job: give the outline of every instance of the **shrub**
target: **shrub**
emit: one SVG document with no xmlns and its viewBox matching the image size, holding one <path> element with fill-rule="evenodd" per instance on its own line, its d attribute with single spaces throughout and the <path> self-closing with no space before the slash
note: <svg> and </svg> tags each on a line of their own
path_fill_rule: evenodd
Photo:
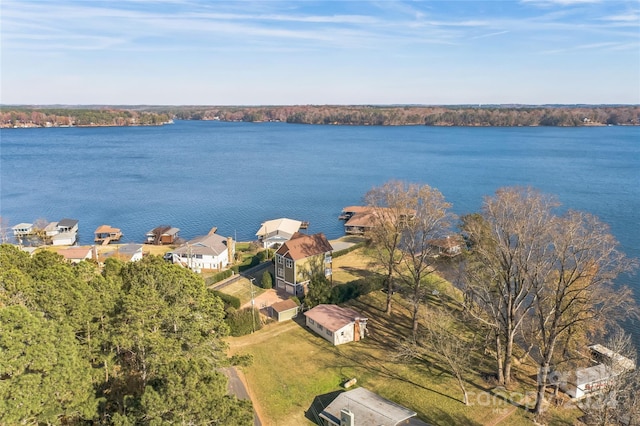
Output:
<svg viewBox="0 0 640 426">
<path fill-rule="evenodd" d="M 222 299 L 225 304 L 225 307 L 230 306 L 234 308 L 235 309 L 239 309 L 240 307 L 241 302 L 239 298 L 219 291 L 213 290 L 213 294 Z"/>
<path fill-rule="evenodd" d="M 265 289 L 271 289 L 272 287 L 273 280 L 270 272 L 269 271 L 265 271 L 262 276 L 262 281 L 261 279 L 262 287 Z"/>
<path fill-rule="evenodd" d="M 246 335 L 258 330 L 262 327 L 259 311 L 256 309 L 247 308 L 245 309 L 239 310 L 227 316 L 225 320 L 230 329 L 230 335 L 236 337 Z"/>
</svg>

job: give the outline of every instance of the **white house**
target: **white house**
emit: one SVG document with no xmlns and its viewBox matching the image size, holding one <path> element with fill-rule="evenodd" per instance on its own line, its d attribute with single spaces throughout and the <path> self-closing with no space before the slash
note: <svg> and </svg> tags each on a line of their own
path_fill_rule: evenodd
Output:
<svg viewBox="0 0 640 426">
<path fill-rule="evenodd" d="M 33 233 L 34 232 L 32 223 L 21 223 L 12 227 L 14 237 L 20 237 L 27 236 Z"/>
<path fill-rule="evenodd" d="M 262 244 L 263 248 L 267 248 L 282 244 L 290 239 L 295 233 L 299 231 L 302 225 L 301 221 L 285 218 L 281 218 L 277 219 L 271 220 L 262 223 L 260 228 L 256 234 L 258 241 Z"/>
<path fill-rule="evenodd" d="M 220 270 L 228 266 L 233 259 L 235 252 L 235 246 L 231 237 L 226 238 L 214 233 L 205 236 L 201 236 L 189 241 L 171 252 L 170 258 L 173 262 L 189 268 L 198 272 L 203 269 L 208 270 Z"/>
<path fill-rule="evenodd" d="M 579 399 L 608 386 L 621 374 L 627 371 L 635 369 L 635 364 L 632 360 L 601 345 L 600 344 L 589 346 L 592 356 L 599 364 L 584 368 L 579 368 L 569 374 L 560 381 L 560 389 L 572 398 Z"/>
<path fill-rule="evenodd" d="M 352 309 L 329 304 L 320 304 L 304 313 L 306 320 L 306 326 L 330 342 L 334 345 L 338 345 L 354 341 L 358 341 L 365 337 L 366 329 L 366 321 L 368 320 L 356 311 Z"/>
</svg>

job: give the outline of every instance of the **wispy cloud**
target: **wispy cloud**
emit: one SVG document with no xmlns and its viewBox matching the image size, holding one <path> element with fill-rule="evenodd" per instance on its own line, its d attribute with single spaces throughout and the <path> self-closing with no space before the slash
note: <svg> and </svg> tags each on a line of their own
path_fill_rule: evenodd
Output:
<svg viewBox="0 0 640 426">
<path fill-rule="evenodd" d="M 480 39 L 490 37 L 492 37 L 508 33 L 511 31 L 503 30 L 505 31 L 501 31 L 490 33 L 477 36 L 471 37 L 471 39 Z"/>
</svg>

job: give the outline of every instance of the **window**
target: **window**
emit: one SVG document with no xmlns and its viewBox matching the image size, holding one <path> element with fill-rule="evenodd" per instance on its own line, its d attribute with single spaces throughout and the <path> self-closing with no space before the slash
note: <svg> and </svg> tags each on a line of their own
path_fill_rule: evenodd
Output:
<svg viewBox="0 0 640 426">
<path fill-rule="evenodd" d="M 314 320 L 310 318 L 309 319 L 309 323 L 313 325 L 314 324 L 315 324 Z"/>
<path fill-rule="evenodd" d="M 324 327 L 322 325 L 318 324 L 318 328 L 320 331 L 324 330 Z"/>
<path fill-rule="evenodd" d="M 293 267 L 293 263 L 291 259 L 286 259 L 286 266 L 287 268 L 291 268 Z"/>
<path fill-rule="evenodd" d="M 284 277 L 284 269 L 280 267 L 278 269 L 278 276 L 280 277 Z"/>
<path fill-rule="evenodd" d="M 327 336 L 331 336 L 331 334 L 332 334 L 330 330 L 327 329 L 326 332 Z"/>
<path fill-rule="evenodd" d="M 278 260 L 278 263 L 281 264 L 283 263 L 283 257 L 279 255 L 277 256 Z"/>
</svg>

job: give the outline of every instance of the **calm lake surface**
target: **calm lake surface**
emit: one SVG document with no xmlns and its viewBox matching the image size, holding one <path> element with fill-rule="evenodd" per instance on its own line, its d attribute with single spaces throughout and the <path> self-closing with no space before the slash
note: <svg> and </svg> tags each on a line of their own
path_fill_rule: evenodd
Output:
<svg viewBox="0 0 640 426">
<path fill-rule="evenodd" d="M 627 255 L 640 258 L 640 127 L 522 128 L 476 128 L 321 126 L 274 123 L 239 123 L 178 121 L 173 125 L 158 127 L 16 129 L 3 129 L 0 134 L 0 215 L 12 225 L 44 218 L 52 222 L 66 217 L 80 220 L 80 244 L 92 244 L 94 230 L 103 223 L 122 229 L 125 242 L 142 242 L 147 231 L 163 223 L 181 228 L 181 236 L 187 239 L 207 233 L 211 227 L 218 226 L 218 233 L 242 240 L 252 240 L 262 221 L 282 217 L 310 221 L 309 233 L 324 232 L 330 239 L 343 235 L 342 223 L 336 218 L 344 206 L 361 203 L 364 192 L 391 179 L 425 183 L 440 190 L 459 215 L 480 210 L 483 197 L 504 186 L 527 185 L 557 196 L 564 207 L 591 212 L 608 224 Z M 640 279 L 638 274 L 619 280 L 633 287 L 640 300 Z"/>
</svg>

